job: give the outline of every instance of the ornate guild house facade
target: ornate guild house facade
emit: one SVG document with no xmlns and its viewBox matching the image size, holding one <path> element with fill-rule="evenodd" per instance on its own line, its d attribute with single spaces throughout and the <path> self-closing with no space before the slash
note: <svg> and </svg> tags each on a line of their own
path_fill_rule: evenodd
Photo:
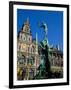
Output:
<svg viewBox="0 0 71 90">
<path fill-rule="evenodd" d="M 18 80 L 23 80 L 21 79 L 25 80 L 26 78 L 26 80 L 30 79 L 34 79 L 32 78 L 36 75 L 37 71 L 36 71 L 39 65 L 39 60 L 38 49 L 37 34 L 36 35 L 36 40 L 33 40 L 32 38 L 32 34 L 30 30 L 30 26 L 29 19 L 27 19 L 27 20 L 24 24 L 24 26 L 23 26 L 21 31 L 18 33 L 17 46 L 17 66 L 18 70 L 17 68 L 18 72 L 17 70 Z M 21 77 L 22 75 L 22 79 Z"/>
</svg>

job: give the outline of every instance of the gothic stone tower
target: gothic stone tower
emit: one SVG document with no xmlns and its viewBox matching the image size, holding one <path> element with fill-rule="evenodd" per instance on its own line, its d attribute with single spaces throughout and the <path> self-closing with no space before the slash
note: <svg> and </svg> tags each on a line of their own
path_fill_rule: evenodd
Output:
<svg viewBox="0 0 71 90">
<path fill-rule="evenodd" d="M 17 42 L 17 74 L 18 78 L 16 79 L 21 80 L 27 80 L 35 78 L 34 77 L 37 73 L 37 69 L 39 65 L 39 60 L 38 47 L 37 34 L 36 35 L 36 41 L 33 41 L 32 34 L 30 29 L 30 25 L 28 17 L 27 19 L 23 26 L 21 31 L 18 33 Z"/>
</svg>

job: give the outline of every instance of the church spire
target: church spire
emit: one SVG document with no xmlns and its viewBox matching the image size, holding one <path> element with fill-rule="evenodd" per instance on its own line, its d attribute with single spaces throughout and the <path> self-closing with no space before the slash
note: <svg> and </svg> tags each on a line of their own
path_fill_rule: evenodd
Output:
<svg viewBox="0 0 71 90">
<path fill-rule="evenodd" d="M 36 54 L 38 54 L 38 36 L 36 31 Z"/>
<path fill-rule="evenodd" d="M 31 33 L 30 28 L 30 24 L 29 19 L 28 17 L 24 23 L 23 28 L 23 32 L 29 33 L 30 34 Z"/>
</svg>

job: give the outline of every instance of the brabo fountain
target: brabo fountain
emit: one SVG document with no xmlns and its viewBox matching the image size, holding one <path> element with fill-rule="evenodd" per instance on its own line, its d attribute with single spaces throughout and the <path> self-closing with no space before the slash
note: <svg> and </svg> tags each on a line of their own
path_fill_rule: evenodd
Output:
<svg viewBox="0 0 71 90">
<path fill-rule="evenodd" d="M 43 22 L 41 26 L 39 27 L 43 28 L 43 29 L 45 33 L 44 39 L 43 40 L 40 44 L 41 50 L 41 55 L 40 64 L 38 68 L 39 72 L 38 73 L 34 78 L 35 79 L 44 79 L 51 78 L 51 70 L 49 58 L 49 46 L 47 37 L 47 33 L 48 29 L 46 23 Z"/>
</svg>

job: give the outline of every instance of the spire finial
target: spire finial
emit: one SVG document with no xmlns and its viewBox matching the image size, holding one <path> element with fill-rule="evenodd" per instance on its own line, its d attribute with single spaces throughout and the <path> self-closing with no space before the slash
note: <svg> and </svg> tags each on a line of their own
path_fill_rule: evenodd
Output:
<svg viewBox="0 0 71 90">
<path fill-rule="evenodd" d="M 27 21 L 25 22 L 29 23 L 29 17 L 27 17 Z"/>
</svg>

